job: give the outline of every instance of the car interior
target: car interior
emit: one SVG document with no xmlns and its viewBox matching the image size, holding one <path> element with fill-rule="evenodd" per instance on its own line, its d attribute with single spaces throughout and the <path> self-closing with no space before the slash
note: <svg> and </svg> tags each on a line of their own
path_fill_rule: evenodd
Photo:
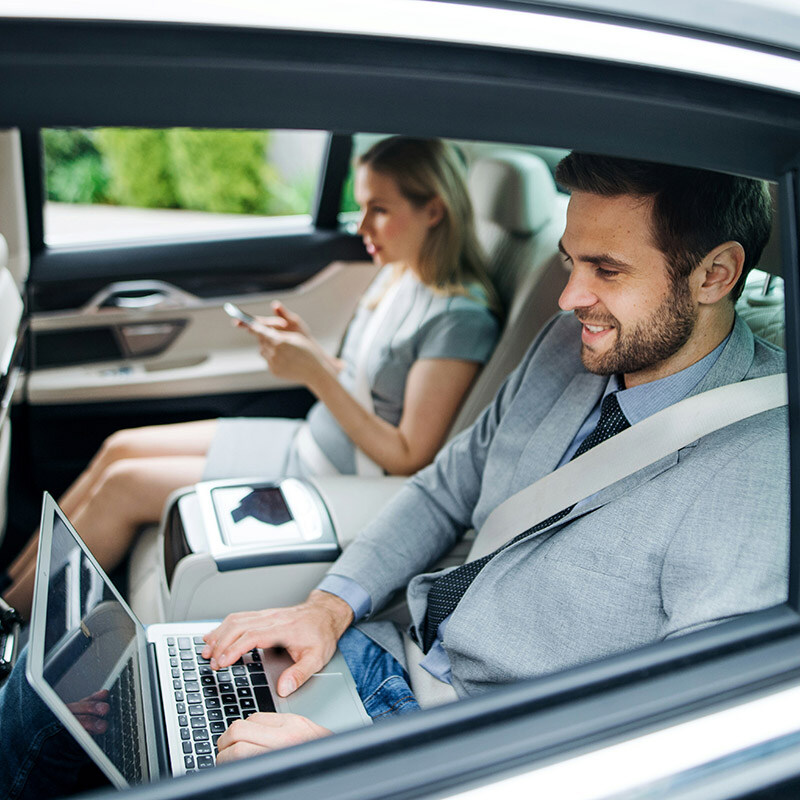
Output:
<svg viewBox="0 0 800 800">
<path fill-rule="evenodd" d="M 263 413 L 264 402 L 288 415 L 301 415 L 308 404 L 307 392 L 271 377 L 247 335 L 232 327 L 220 309 L 225 302 L 234 301 L 253 313 L 268 315 L 271 301 L 279 299 L 309 321 L 320 342 L 334 354 L 357 302 L 377 270 L 363 256 L 358 260 L 334 260 L 293 286 L 272 290 L 221 294 L 188 290 L 158 277 L 111 281 L 76 308 L 35 311 L 31 316 L 31 363 L 24 383 L 31 422 L 40 417 L 50 432 L 76 411 L 94 431 L 93 413 L 100 407 L 122 406 L 125 418 L 135 417 L 137 406 L 153 406 L 147 422 L 155 422 L 164 397 L 174 406 L 218 396 L 257 397 L 242 413 Z M 339 554 L 403 484 L 403 478 L 318 477 L 311 481 L 321 505 L 319 512 L 333 525 L 334 545 L 323 554 L 305 552 L 305 542 L 287 555 L 287 542 L 233 543 L 225 541 L 205 487 L 188 486 L 172 494 L 159 523 L 143 528 L 118 579 L 134 612 L 145 623 L 213 618 L 233 612 L 301 602 Z M 556 186 L 551 169 L 560 151 L 465 142 L 456 143 L 467 162 L 468 186 L 475 213 L 478 235 L 506 312 L 498 345 L 472 386 L 449 432 L 454 437 L 475 419 L 519 361 L 543 325 L 558 311 L 557 300 L 568 278 L 557 247 L 565 222 L 568 195 Z M 778 226 L 737 307 L 754 332 L 783 347 L 784 335 Z M 23 313 L 17 284 L 6 268 L 3 274 L 6 375 L 11 379 L 12 356 L 22 338 Z M 356 254 L 360 239 L 348 230 L 347 213 L 341 213 L 336 245 Z M 438 566 L 462 564 L 473 540 L 468 534 Z M 8 480 L 10 456 L 10 419 L 3 420 L 3 476 Z M 59 468 L 65 475 L 87 447 L 74 454 L 62 439 L 56 448 L 66 454 Z M 48 462 L 56 447 L 42 441 Z M 317 260 L 321 265 L 328 246 L 320 245 Z M 8 386 L 7 411 L 13 386 Z"/>
<path fill-rule="evenodd" d="M 455 437 L 475 420 L 554 312 L 567 276 L 558 249 L 569 197 L 553 178 L 555 163 L 572 148 L 656 160 L 768 178 L 774 191 L 774 224 L 770 240 L 736 307 L 754 333 L 787 350 L 791 383 L 796 370 L 796 279 L 786 265 L 796 255 L 797 135 L 788 100 L 778 95 L 670 73 L 655 76 L 644 69 L 522 52 L 436 45 L 439 69 L 430 71 L 428 53 L 402 42 L 288 33 L 257 35 L 193 28 L 177 50 L 171 29 L 137 29 L 119 40 L 146 65 L 138 70 L 115 60 L 117 30 L 112 25 L 96 62 L 82 53 L 96 31 L 76 25 L 69 36 L 57 24 L 51 37 L 73 69 L 36 84 L 35 102 L 14 93 L 0 112 L 0 557 L 7 565 L 37 525 L 44 489 L 58 497 L 88 462 L 106 436 L 121 428 L 229 416 L 304 416 L 314 400 L 309 392 L 271 377 L 247 333 L 234 327 L 222 308 L 228 301 L 253 314 L 265 314 L 276 298 L 301 315 L 329 353 L 336 353 L 359 299 L 376 274 L 353 224 L 350 172 L 355 155 L 387 131 L 449 138 L 463 155 L 479 236 L 506 313 L 498 346 L 473 383 L 448 434 Z M 204 787 L 180 779 L 163 797 L 247 796 L 267 786 L 275 796 L 349 796 L 356 769 L 359 784 L 380 796 L 387 773 L 396 779 L 386 796 L 417 796 L 416 781 L 445 795 L 463 774 L 478 783 L 499 769 L 519 771 L 535 757 L 554 760 L 566 749 L 682 714 L 695 715 L 709 697 L 723 706 L 755 685 L 765 691 L 783 675 L 795 675 L 799 573 L 793 551 L 788 603 L 710 629 L 430 711 L 383 727 L 349 733 L 207 775 Z M 104 126 L 150 130 L 265 130 L 278 142 L 308 135 L 318 146 L 308 208 L 276 217 L 194 223 L 177 231 L 147 222 L 145 234 L 114 235 L 106 221 L 88 222 L 98 236 L 83 236 L 87 223 L 64 217 L 63 239 L 55 237 L 44 143 L 49 131 L 94 131 Z M 307 537 L 265 546 L 226 542 L 212 498 L 213 485 L 188 486 L 172 494 L 158 524 L 143 528 L 126 562 L 111 575 L 142 623 L 219 618 L 230 612 L 300 602 L 339 554 L 398 490 L 405 479 L 338 476 L 311 480 L 312 505 L 335 533 L 329 542 Z M 0 35 L 10 54 L 41 45 L 36 36 L 15 38 L 13 26 Z M 438 566 L 463 563 L 472 542 L 469 534 Z M 201 82 L 183 60 L 192 53 L 209 69 Z M 800 455 L 792 406 L 792 467 Z M 384 613 L 403 620 L 401 599 Z M 413 114 L 396 109 L 392 96 L 403 97 Z M 731 128 L 720 138 L 717 124 L 722 118 Z M 88 204 L 73 203 L 71 211 L 92 212 Z"/>
</svg>

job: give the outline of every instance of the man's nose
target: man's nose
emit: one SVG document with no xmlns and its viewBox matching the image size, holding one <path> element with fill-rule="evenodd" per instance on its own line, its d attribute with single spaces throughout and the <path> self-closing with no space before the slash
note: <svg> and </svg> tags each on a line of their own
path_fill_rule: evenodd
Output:
<svg viewBox="0 0 800 800">
<path fill-rule="evenodd" d="M 357 234 L 363 236 L 367 231 L 367 217 L 366 213 L 361 213 L 359 218 L 357 230 Z"/>
<path fill-rule="evenodd" d="M 591 290 L 589 283 L 583 270 L 577 267 L 573 267 L 567 284 L 561 294 L 558 303 L 560 308 L 565 311 L 571 311 L 577 308 L 587 308 L 593 306 L 598 300 L 596 296 Z"/>
</svg>

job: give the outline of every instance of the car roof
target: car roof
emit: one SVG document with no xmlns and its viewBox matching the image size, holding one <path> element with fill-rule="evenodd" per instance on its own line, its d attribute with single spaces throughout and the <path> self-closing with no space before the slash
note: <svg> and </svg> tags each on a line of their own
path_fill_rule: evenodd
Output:
<svg viewBox="0 0 800 800">
<path fill-rule="evenodd" d="M 784 52 L 762 52 L 735 42 L 687 34 L 686 26 L 658 29 L 640 24 L 625 24 L 598 0 L 592 7 L 595 12 L 605 11 L 602 19 L 579 19 L 562 13 L 572 7 L 569 0 L 509 5 L 435 0 L 336 0 L 294 0 L 292 4 L 262 3 L 251 0 L 196 0 L 140 0 L 134 9 L 128 4 L 118 6 L 97 0 L 73 0 L 66 9 L 59 0 L 3 0 L 0 18 L 87 22 L 138 23 L 192 27 L 219 27 L 360 36 L 384 39 L 402 39 L 530 52 L 669 70 L 775 90 L 792 95 L 800 94 L 800 60 Z M 784 18 L 771 20 L 770 29 L 797 30 L 798 13 L 791 14 L 792 25 Z M 673 12 L 667 18 L 677 20 Z"/>
<path fill-rule="evenodd" d="M 558 12 L 607 18 L 632 24 L 642 23 L 723 36 L 800 52 L 800 37 L 797 33 L 800 22 L 800 8 L 794 0 L 705 0 L 701 3 L 691 0 L 673 0 L 669 3 L 655 3 L 650 0 L 480 0 L 425 0 L 451 5 L 492 7 L 543 12 Z M 58 0 L 4 0 L 0 16 L 157 21 L 164 18 L 181 19 L 186 21 L 221 20 L 220 12 L 228 12 L 231 24 L 245 13 L 251 25 L 266 13 L 275 19 L 275 11 L 283 12 L 279 5 L 236 0 L 232 2 L 172 0 L 161 2 L 150 0 L 115 6 L 99 0 L 73 0 L 67 8 Z M 314 28 L 313 18 L 321 19 L 324 7 L 332 8 L 346 17 L 348 2 L 333 4 L 322 0 L 318 3 L 289 4 L 296 8 L 304 4 L 309 10 L 309 30 Z M 386 0 L 364 0 L 358 4 L 360 14 L 373 8 L 373 13 L 385 17 Z M 411 7 L 417 4 L 412 0 L 404 0 Z"/>
<path fill-rule="evenodd" d="M 613 17 L 630 22 L 648 23 L 738 39 L 742 41 L 783 48 L 800 53 L 800 5 L 794 0 L 689 0 L 672 0 L 668 3 L 657 3 L 652 0 L 534 0 L 519 0 L 520 3 L 533 9 L 552 11 L 556 9 L 607 17 Z"/>
</svg>

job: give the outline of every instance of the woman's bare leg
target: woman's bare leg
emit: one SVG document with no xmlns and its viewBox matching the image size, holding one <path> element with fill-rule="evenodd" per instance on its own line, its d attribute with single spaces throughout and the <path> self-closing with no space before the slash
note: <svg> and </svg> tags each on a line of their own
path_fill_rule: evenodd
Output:
<svg viewBox="0 0 800 800">
<path fill-rule="evenodd" d="M 217 420 L 203 420 L 192 422 L 151 426 L 120 430 L 108 437 L 85 470 L 60 498 L 59 504 L 67 516 L 74 514 L 93 492 L 94 487 L 112 463 L 124 459 L 163 456 L 205 456 L 210 445 L 217 427 Z"/>
<path fill-rule="evenodd" d="M 71 522 L 102 567 L 108 571 L 118 565 L 128 550 L 140 525 L 158 520 L 167 497 L 176 489 L 196 482 L 201 479 L 205 463 L 205 455 L 195 456 L 167 456 L 133 458 L 116 461 L 107 468 L 97 483 L 93 494 L 70 517 Z M 5 595 L 6 601 L 18 610 L 26 620 L 30 616 L 36 563 L 32 562 L 18 572 L 18 576 Z"/>
<path fill-rule="evenodd" d="M 78 514 L 82 506 L 95 492 L 107 469 L 113 464 L 123 459 L 177 456 L 196 456 L 205 457 L 217 428 L 217 420 L 203 420 L 169 425 L 149 426 L 118 431 L 107 438 L 88 466 L 59 500 L 60 506 L 71 520 Z M 14 590 L 18 582 L 24 585 L 31 584 L 38 548 L 38 530 L 7 570 L 13 586 L 3 596 L 13 606 L 12 598 L 21 593 Z"/>
</svg>

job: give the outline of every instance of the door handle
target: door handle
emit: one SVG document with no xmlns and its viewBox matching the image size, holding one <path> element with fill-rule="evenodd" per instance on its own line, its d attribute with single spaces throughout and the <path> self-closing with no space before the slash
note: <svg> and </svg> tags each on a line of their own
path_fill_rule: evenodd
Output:
<svg viewBox="0 0 800 800">
<path fill-rule="evenodd" d="M 116 282 L 108 285 L 92 297 L 82 308 L 80 313 L 84 315 L 94 315 L 106 309 L 142 311 L 152 310 L 185 309 L 203 304 L 200 298 L 164 281 L 151 280 Z"/>
</svg>

